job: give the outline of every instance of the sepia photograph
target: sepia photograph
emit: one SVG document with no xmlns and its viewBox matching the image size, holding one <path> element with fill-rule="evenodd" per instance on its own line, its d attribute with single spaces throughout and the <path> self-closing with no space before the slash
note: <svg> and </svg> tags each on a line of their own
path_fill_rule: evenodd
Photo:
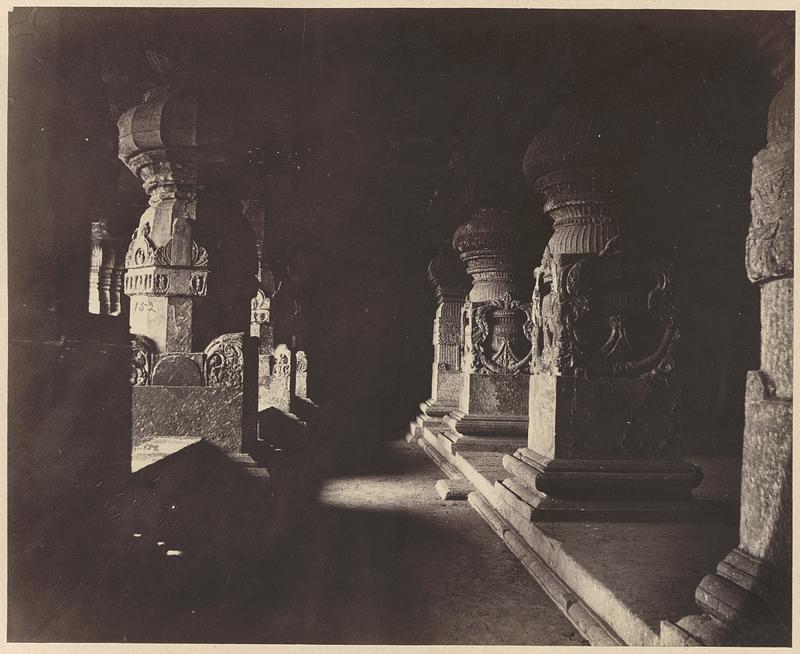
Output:
<svg viewBox="0 0 800 654">
<path fill-rule="evenodd" d="M 6 348 L 6 644 L 188 644 L 790 647 L 792 643 L 792 485 L 795 10 L 770 7 L 572 8 L 565 2 L 548 6 L 359 6 L 7 6 L 6 62 Z"/>
</svg>

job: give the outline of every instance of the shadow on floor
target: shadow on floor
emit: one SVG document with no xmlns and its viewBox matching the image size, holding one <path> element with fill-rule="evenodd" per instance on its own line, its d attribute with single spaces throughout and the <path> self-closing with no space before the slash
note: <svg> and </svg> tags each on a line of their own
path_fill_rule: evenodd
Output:
<svg viewBox="0 0 800 654">
<path fill-rule="evenodd" d="M 440 473 L 418 452 L 386 458 L 393 472 L 378 475 L 382 490 L 355 479 L 333 505 L 315 500 L 317 486 L 278 489 L 242 475 L 240 469 L 212 446 L 201 442 L 134 475 L 123 493 L 107 506 L 92 535 L 75 528 L 17 567 L 18 572 L 34 572 L 22 578 L 17 573 L 9 629 L 9 639 L 38 641 L 457 644 L 580 644 L 580 638 L 541 592 L 534 588 L 522 567 L 464 503 L 433 503 L 444 514 L 433 515 L 413 497 L 403 506 L 390 503 L 397 478 L 433 499 L 432 482 Z M 512 581 L 523 584 L 526 592 L 496 590 Z M 379 499 L 373 510 L 362 503 Z"/>
</svg>

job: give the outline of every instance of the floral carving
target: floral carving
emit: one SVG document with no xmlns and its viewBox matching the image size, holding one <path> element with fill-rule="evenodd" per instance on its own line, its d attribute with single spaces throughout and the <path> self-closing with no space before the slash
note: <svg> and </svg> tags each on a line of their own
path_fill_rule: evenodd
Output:
<svg viewBox="0 0 800 654">
<path fill-rule="evenodd" d="M 243 366 L 244 362 L 242 333 L 223 334 L 212 341 L 205 350 L 205 375 L 207 387 L 240 387 L 243 383 Z"/>
<path fill-rule="evenodd" d="M 644 261 L 628 255 L 623 240 L 618 238 L 608 243 L 599 255 L 561 255 L 556 260 L 546 255 L 542 265 L 536 269 L 532 308 L 533 339 L 534 345 L 533 370 L 560 374 L 630 376 L 669 377 L 673 368 L 672 349 L 678 336 L 671 261 Z"/>
<path fill-rule="evenodd" d="M 152 340 L 145 336 L 137 334 L 132 334 L 130 344 L 131 348 L 130 371 L 130 383 L 135 386 L 149 385 L 152 361 L 152 357 L 156 350 L 155 344 Z"/>
<path fill-rule="evenodd" d="M 251 300 L 251 322 L 257 324 L 264 324 L 270 322 L 270 316 L 271 300 L 267 295 L 263 289 L 258 289 L 255 296 Z"/>
<path fill-rule="evenodd" d="M 149 237 L 150 231 L 150 227 L 148 223 L 144 223 L 142 226 L 134 231 L 131 242 L 128 248 L 125 258 L 125 264 L 126 268 L 136 268 L 154 265 L 154 259 L 156 247 L 153 242 Z"/>
</svg>

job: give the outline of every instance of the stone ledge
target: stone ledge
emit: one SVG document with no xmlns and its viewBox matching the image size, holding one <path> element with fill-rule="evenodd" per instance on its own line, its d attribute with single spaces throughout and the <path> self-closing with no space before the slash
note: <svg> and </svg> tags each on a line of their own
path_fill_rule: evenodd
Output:
<svg viewBox="0 0 800 654">
<path fill-rule="evenodd" d="M 451 479 L 457 479 L 461 478 L 461 475 L 457 468 L 443 456 L 429 443 L 424 438 L 420 438 L 416 442 L 441 470 Z"/>
<path fill-rule="evenodd" d="M 514 554 L 551 599 L 589 643 L 594 646 L 619 646 L 625 644 L 611 629 L 580 601 L 534 551 L 529 548 L 521 537 L 494 511 L 489 503 L 478 492 L 471 492 L 468 497 L 469 503 Z"/>
<path fill-rule="evenodd" d="M 430 433 L 418 442 L 426 442 L 427 449 L 447 458 L 480 493 L 484 502 L 493 512 L 483 516 L 499 536 L 512 527 L 527 548 L 538 556 L 571 593 L 628 645 L 651 646 L 662 644 L 661 624 L 673 625 L 684 616 L 699 612 L 693 598 L 697 584 L 736 544 L 738 536 L 735 527 L 719 524 L 668 522 L 663 524 L 595 521 L 531 523 L 506 506 L 507 517 L 502 515 L 503 502 L 494 494 L 495 482 L 504 480 L 500 454 L 492 452 L 468 452 L 452 454 L 435 447 L 437 435 Z M 713 497 L 705 494 L 702 484 L 695 492 L 705 499 L 715 500 L 721 491 L 714 488 Z M 720 470 L 709 476 L 716 479 L 737 476 Z M 730 460 L 718 463 L 734 471 L 734 462 Z M 680 634 L 672 633 L 672 641 L 681 640 Z M 694 644 L 687 633 L 684 644 Z"/>
</svg>

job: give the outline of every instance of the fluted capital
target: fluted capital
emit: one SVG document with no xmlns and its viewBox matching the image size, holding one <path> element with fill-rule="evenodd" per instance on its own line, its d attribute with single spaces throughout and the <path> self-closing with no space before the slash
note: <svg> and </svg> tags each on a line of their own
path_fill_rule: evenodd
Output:
<svg viewBox="0 0 800 654">
<path fill-rule="evenodd" d="M 214 167 L 225 163 L 227 148 L 232 136 L 230 114 L 225 110 L 218 91 L 205 90 L 195 84 L 188 84 L 158 87 L 149 92 L 145 101 L 125 111 L 118 120 L 119 144 L 119 157 L 130 170 L 153 188 L 163 183 L 196 183 L 198 164 Z"/>
<path fill-rule="evenodd" d="M 453 237 L 453 248 L 463 259 L 476 251 L 491 250 L 514 250 L 517 237 L 515 219 L 509 211 L 491 208 L 480 208 L 473 211 L 470 219 L 460 225 L 456 230 Z"/>
<path fill-rule="evenodd" d="M 532 186 L 544 175 L 557 171 L 585 168 L 610 168 L 624 164 L 630 146 L 631 137 L 627 131 L 623 120 L 619 114 L 600 111 L 592 112 L 566 108 L 558 111 L 549 126 L 537 134 L 529 145 L 523 160 L 523 171 L 526 179 Z"/>
<path fill-rule="evenodd" d="M 456 229 L 453 239 L 453 248 L 466 264 L 467 272 L 472 278 L 473 287 L 468 298 L 474 302 L 490 301 L 503 297 L 505 293 L 514 293 L 513 275 L 520 234 L 517 221 L 510 212 L 491 208 L 482 208 L 474 211 L 470 219 Z"/>
<path fill-rule="evenodd" d="M 469 279 L 465 271 L 464 265 L 450 247 L 443 246 L 429 264 L 427 269 L 429 281 L 436 291 L 437 299 L 441 301 L 442 296 L 446 294 L 461 294 L 463 298 L 469 285 Z"/>
<path fill-rule="evenodd" d="M 550 253 L 554 256 L 565 254 L 598 254 L 612 238 L 625 234 L 622 213 L 622 196 L 623 166 L 632 144 L 634 131 L 621 114 L 563 109 L 555 115 L 553 122 L 533 139 L 526 153 L 523 165 L 526 178 L 536 191 L 544 196 L 544 211 L 554 222 L 554 233 L 548 245 Z"/>
</svg>

